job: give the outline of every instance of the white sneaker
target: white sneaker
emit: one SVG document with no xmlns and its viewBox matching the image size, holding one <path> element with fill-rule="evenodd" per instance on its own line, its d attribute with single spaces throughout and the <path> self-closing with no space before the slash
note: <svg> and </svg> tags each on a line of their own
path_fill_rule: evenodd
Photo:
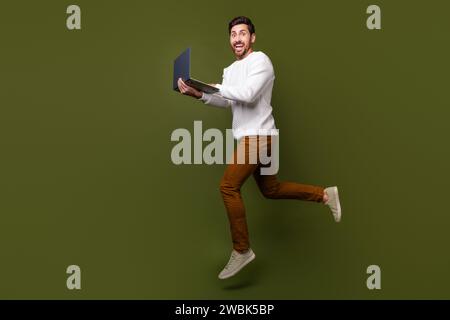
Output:
<svg viewBox="0 0 450 320">
<path fill-rule="evenodd" d="M 242 254 L 238 252 L 235 250 L 232 251 L 231 256 L 227 264 L 224 269 L 220 272 L 219 276 L 219 279 L 224 279 L 229 278 L 233 276 L 238 273 L 238 272 L 255 258 L 255 255 L 251 248 L 248 251 Z"/>
<path fill-rule="evenodd" d="M 338 192 L 338 188 L 335 186 L 331 187 L 329 187 L 325 189 L 326 194 L 328 195 L 328 200 L 324 203 L 329 206 L 332 212 L 334 218 L 337 223 L 341 220 L 341 216 L 342 214 L 341 209 Z"/>
</svg>

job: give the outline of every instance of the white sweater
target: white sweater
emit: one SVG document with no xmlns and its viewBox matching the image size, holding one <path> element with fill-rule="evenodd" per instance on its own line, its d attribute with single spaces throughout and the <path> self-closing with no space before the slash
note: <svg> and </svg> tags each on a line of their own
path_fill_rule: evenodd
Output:
<svg viewBox="0 0 450 320">
<path fill-rule="evenodd" d="M 237 60 L 223 70 L 223 79 L 222 84 L 216 86 L 220 89 L 220 93 L 210 94 L 204 93 L 200 99 L 206 104 L 221 107 L 231 107 L 233 115 L 233 121 L 232 126 L 234 138 L 238 140 L 244 136 L 253 135 L 278 135 L 272 114 L 271 99 L 273 86 L 275 77 L 273 67 L 269 57 L 260 51 L 254 51 L 242 60 Z"/>
</svg>

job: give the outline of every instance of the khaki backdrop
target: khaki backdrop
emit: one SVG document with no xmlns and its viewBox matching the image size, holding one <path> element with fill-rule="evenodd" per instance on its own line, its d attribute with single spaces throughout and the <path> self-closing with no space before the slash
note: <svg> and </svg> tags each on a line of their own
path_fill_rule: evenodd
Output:
<svg viewBox="0 0 450 320">
<path fill-rule="evenodd" d="M 3 1 L 0 7 L 0 253 L 0 298 L 121 299 L 248 299 L 361 298 L 365 299 L 420 298 L 450 298 L 448 242 L 450 217 L 448 197 L 450 151 L 448 147 L 450 26 L 448 1 L 247 1 L 20 1 Z M 216 276 L 228 259 L 231 247 L 228 223 L 218 187 L 224 165 L 174 165 L 169 155 L 174 145 L 169 136 L 177 127 L 192 130 L 194 120 L 203 120 L 203 129 L 231 127 L 231 111 L 212 108 L 171 91 L 172 60 L 189 45 L 193 52 L 193 76 L 208 82 L 221 82 L 222 69 L 232 63 L 234 58 L 228 46 L 227 22 L 236 15 L 250 15 L 257 28 L 256 50 L 264 51 L 273 61 L 276 75 L 273 97 L 274 116 L 281 135 L 279 177 L 322 186 L 339 185 L 344 219 L 336 225 L 326 207 L 313 202 L 264 200 L 252 179 L 243 187 L 252 243 L 257 259 L 236 277 L 222 282 Z M 79 265 L 82 271 L 82 290 L 66 289 L 66 266 Z M 66 8 L 71 4 L 80 5 L 82 29 L 71 31 L 66 28 Z M 366 8 L 371 4 L 378 4 L 382 11 L 382 30 L 368 30 Z M 368 265 L 380 265 L 382 290 L 368 290 L 366 283 Z"/>
</svg>

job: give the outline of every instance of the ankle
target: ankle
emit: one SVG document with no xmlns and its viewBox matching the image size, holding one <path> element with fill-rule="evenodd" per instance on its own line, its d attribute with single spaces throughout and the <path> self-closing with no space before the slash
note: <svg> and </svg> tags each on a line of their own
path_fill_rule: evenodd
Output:
<svg viewBox="0 0 450 320">
<path fill-rule="evenodd" d="M 323 199 L 322 199 L 324 204 L 327 202 L 329 198 L 326 192 L 324 191 L 323 195 Z"/>
</svg>

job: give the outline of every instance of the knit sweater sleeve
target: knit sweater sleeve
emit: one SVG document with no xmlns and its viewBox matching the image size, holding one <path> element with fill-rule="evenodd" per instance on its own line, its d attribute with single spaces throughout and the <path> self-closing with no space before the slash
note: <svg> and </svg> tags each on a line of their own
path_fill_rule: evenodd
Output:
<svg viewBox="0 0 450 320">
<path fill-rule="evenodd" d="M 198 98 L 206 104 L 218 107 L 226 108 L 231 106 L 231 101 L 229 100 L 224 98 L 218 94 L 213 94 L 203 93 L 202 97 Z"/>
<path fill-rule="evenodd" d="M 223 97 L 218 93 L 210 94 L 203 92 L 202 96 L 198 99 L 202 101 L 203 101 L 204 104 L 210 105 L 218 107 L 226 108 L 230 107 L 232 103 L 230 100 Z M 223 72 L 222 78 L 223 80 L 224 79 L 225 73 L 225 69 Z M 215 86 L 219 87 L 222 85 L 217 85 Z M 222 79 L 222 84 L 224 82 Z"/>
<path fill-rule="evenodd" d="M 244 102 L 245 103 L 252 103 L 261 95 L 267 83 L 275 78 L 273 67 L 269 57 L 262 55 L 249 63 L 249 73 L 243 84 L 239 86 L 219 85 L 220 92 L 223 97 L 227 99 Z"/>
</svg>

